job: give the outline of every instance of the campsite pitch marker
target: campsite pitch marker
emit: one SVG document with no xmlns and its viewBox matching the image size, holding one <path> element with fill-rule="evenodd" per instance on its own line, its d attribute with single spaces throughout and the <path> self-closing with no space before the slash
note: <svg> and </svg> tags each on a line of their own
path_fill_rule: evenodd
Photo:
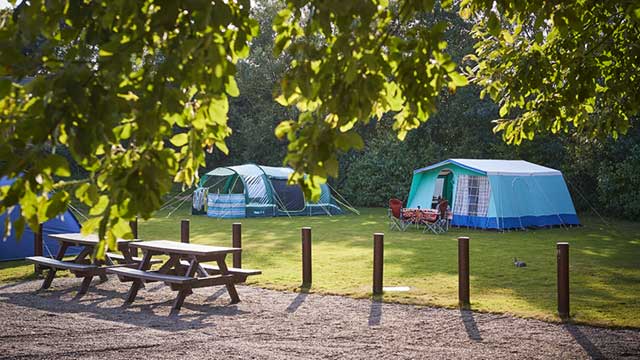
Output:
<svg viewBox="0 0 640 360">
<path fill-rule="evenodd" d="M 383 293 L 383 263 L 384 241 L 384 233 L 374 233 L 374 251 L 373 274 L 373 295 L 379 295 Z"/>
<path fill-rule="evenodd" d="M 311 245 L 311 227 L 303 227 L 301 235 L 302 235 L 302 258 L 303 282 L 302 287 L 310 287 L 312 280 L 312 268 Z"/>
<path fill-rule="evenodd" d="M 181 220 L 181 242 L 184 243 L 188 243 L 191 241 L 189 240 L 190 234 L 190 222 L 188 219 L 185 219 Z"/>
<path fill-rule="evenodd" d="M 559 242 L 557 245 L 557 278 L 558 312 L 559 317 L 564 320 L 569 319 L 570 309 L 569 282 L 569 243 L 565 242 Z"/>
<path fill-rule="evenodd" d="M 469 274 L 469 237 L 458 237 L 458 262 L 459 284 L 459 306 L 464 309 L 470 308 Z"/>
<path fill-rule="evenodd" d="M 232 223 L 232 247 L 237 248 L 241 248 L 241 223 Z M 233 268 L 241 268 L 241 252 L 233 253 Z"/>
</svg>

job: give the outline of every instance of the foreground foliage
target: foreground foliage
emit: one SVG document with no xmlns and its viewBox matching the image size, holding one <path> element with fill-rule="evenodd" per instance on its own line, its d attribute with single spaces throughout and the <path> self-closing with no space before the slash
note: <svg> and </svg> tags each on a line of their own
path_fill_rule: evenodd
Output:
<svg viewBox="0 0 640 360">
<path fill-rule="evenodd" d="M 13 225 L 19 234 L 27 221 L 32 227 L 60 213 L 74 197 L 92 209 L 84 227 L 85 232 L 96 230 L 112 244 L 116 236 L 131 237 L 127 221 L 135 216 L 150 217 L 174 181 L 189 186 L 197 179 L 197 169 L 205 163 L 205 150 L 228 152 L 225 140 L 232 131 L 227 122 L 228 96 L 238 96 L 236 63 L 249 55 L 249 46 L 267 17 L 250 11 L 251 1 L 96 1 L 22 1 L 15 11 L 3 10 L 0 14 L 0 130 L 0 175 L 18 179 L 12 186 L 0 188 L 0 211 L 8 211 L 20 203 L 23 216 Z M 557 3 L 535 0 L 522 2 L 475 0 L 457 2 L 364 0 L 350 1 L 288 0 L 273 19 L 273 48 L 282 76 L 275 100 L 296 110 L 277 112 L 279 118 L 290 116 L 275 129 L 276 136 L 288 139 L 286 161 L 297 170 L 291 180 L 300 183 L 309 197 L 319 196 L 318 184 L 339 173 L 338 154 L 365 147 L 357 130 L 373 121 L 391 121 L 394 132 L 401 140 L 435 114 L 439 97 L 453 96 L 470 80 L 500 105 L 498 129 L 509 142 L 517 143 L 541 131 L 578 131 L 588 138 L 624 134 L 638 114 L 639 4 L 630 0 L 605 2 L 576 0 Z M 463 77 L 461 56 L 465 51 L 446 36 L 451 27 L 472 27 L 476 43 Z M 56 152 L 62 147 L 87 177 L 69 182 L 70 161 Z M 268 3 L 256 3 L 258 9 L 274 10 Z M 256 41 L 256 49 L 267 50 L 264 42 Z"/>
</svg>

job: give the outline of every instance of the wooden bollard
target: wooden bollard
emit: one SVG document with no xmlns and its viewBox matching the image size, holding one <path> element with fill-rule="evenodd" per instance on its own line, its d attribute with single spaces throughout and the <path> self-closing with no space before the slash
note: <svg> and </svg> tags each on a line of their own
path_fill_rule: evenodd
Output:
<svg viewBox="0 0 640 360">
<path fill-rule="evenodd" d="M 188 219 L 184 219 L 182 220 L 181 221 L 181 242 L 184 243 L 188 243 L 190 242 L 189 238 L 190 234 L 189 233 L 190 222 Z"/>
<path fill-rule="evenodd" d="M 569 277 L 569 244 L 565 242 L 559 242 L 557 245 L 557 279 L 558 313 L 559 317 L 564 320 L 568 319 L 570 315 Z"/>
<path fill-rule="evenodd" d="M 383 282 L 384 244 L 384 233 L 374 233 L 374 248 L 373 271 L 373 294 L 378 295 L 382 294 L 383 290 Z"/>
<path fill-rule="evenodd" d="M 469 274 L 469 237 L 458 237 L 458 264 L 459 286 L 459 306 L 464 309 L 468 309 L 470 306 Z"/>
<path fill-rule="evenodd" d="M 43 256 L 43 225 L 41 222 L 38 227 L 37 231 L 34 232 L 34 256 Z M 38 264 L 34 264 L 34 272 L 38 275 L 42 274 L 42 269 Z"/>
<path fill-rule="evenodd" d="M 135 219 L 130 221 L 129 223 L 133 236 L 134 239 L 139 239 L 138 234 L 138 219 L 136 215 Z M 130 248 L 131 256 L 136 257 L 138 256 L 138 250 L 139 249 L 131 247 L 133 248 Z"/>
<path fill-rule="evenodd" d="M 241 227 L 241 223 L 232 223 L 232 247 L 237 248 L 242 248 L 241 242 L 242 232 Z M 241 268 L 241 252 L 233 253 L 233 268 Z"/>
<path fill-rule="evenodd" d="M 311 243 L 311 227 L 303 227 L 301 232 L 302 240 L 302 267 L 303 287 L 309 287 L 312 282 L 312 259 L 311 252 L 312 254 Z"/>
</svg>

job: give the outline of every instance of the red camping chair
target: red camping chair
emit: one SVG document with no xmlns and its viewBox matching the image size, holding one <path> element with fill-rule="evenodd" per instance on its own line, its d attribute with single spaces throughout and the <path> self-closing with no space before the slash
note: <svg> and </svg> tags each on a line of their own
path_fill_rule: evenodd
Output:
<svg viewBox="0 0 640 360">
<path fill-rule="evenodd" d="M 390 221 L 389 225 L 391 230 L 397 229 L 399 231 L 405 231 L 409 224 L 403 220 L 402 214 L 401 210 L 403 205 L 401 200 L 393 198 L 389 200 L 389 204 L 388 215 Z"/>
<path fill-rule="evenodd" d="M 442 226 L 442 222 L 440 217 L 438 213 L 430 211 L 423 213 L 423 218 L 422 216 L 421 222 L 425 227 L 423 231 L 424 232 L 430 231 L 437 235 L 445 231 L 445 230 Z"/>
</svg>

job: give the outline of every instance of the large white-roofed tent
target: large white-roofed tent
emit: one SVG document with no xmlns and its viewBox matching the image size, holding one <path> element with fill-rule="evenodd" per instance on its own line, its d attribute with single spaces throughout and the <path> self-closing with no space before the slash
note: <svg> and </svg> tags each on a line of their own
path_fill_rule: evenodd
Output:
<svg viewBox="0 0 640 360">
<path fill-rule="evenodd" d="M 287 181 L 293 169 L 285 167 L 274 167 L 251 164 L 244 165 L 219 167 L 206 173 L 201 179 L 198 187 L 193 194 L 193 205 L 192 214 L 205 214 L 211 217 L 226 218 L 261 217 L 305 215 L 333 215 L 342 214 L 343 210 L 332 195 L 330 187 L 326 184 L 321 185 L 321 198 L 316 202 L 307 201 L 299 185 L 288 185 Z"/>
<path fill-rule="evenodd" d="M 580 225 L 569 191 L 561 172 L 557 170 L 521 160 L 450 159 L 414 171 L 407 207 L 412 208 L 432 208 L 438 197 L 442 197 L 448 201 L 453 213 L 452 225 L 501 230 L 520 228 L 572 225 Z"/>
</svg>

